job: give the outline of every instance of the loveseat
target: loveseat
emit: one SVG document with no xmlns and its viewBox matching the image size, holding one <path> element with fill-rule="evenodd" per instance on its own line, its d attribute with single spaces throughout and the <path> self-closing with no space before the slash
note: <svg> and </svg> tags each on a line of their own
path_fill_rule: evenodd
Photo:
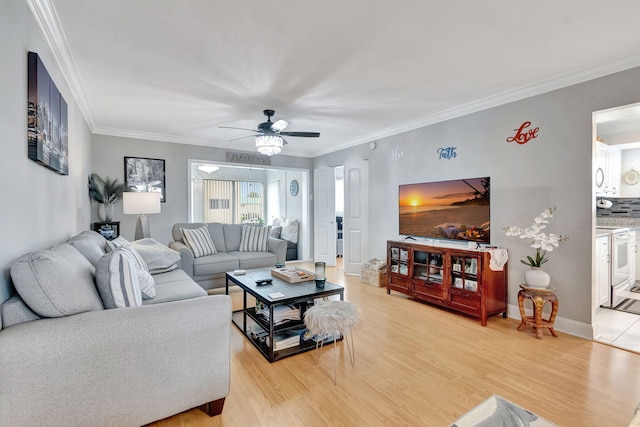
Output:
<svg viewBox="0 0 640 427">
<path fill-rule="evenodd" d="M 226 224 L 214 222 L 212 223 L 176 223 L 171 230 L 174 241 L 169 243 L 169 247 L 179 252 L 181 257 L 181 268 L 205 290 L 222 287 L 225 285 L 225 273 L 231 271 L 239 269 L 250 269 L 268 267 L 274 267 L 276 263 L 285 263 L 287 245 L 286 241 L 268 236 L 269 228 L 245 224 Z M 189 246 L 184 237 L 185 230 L 202 230 L 204 226 L 207 232 L 204 237 L 209 237 L 214 250 L 205 251 L 206 255 L 198 254 L 196 249 Z M 264 231 L 263 235 L 266 239 L 266 246 L 259 250 L 249 247 L 241 247 L 243 240 L 243 235 L 248 235 L 248 231 Z"/>
<path fill-rule="evenodd" d="M 10 426 L 134 426 L 146 424 L 198 406 L 210 415 L 219 414 L 229 391 L 231 300 L 227 295 L 210 296 L 179 268 L 179 256 L 164 246 L 176 259 L 161 266 L 152 259 L 147 265 L 153 288 L 153 298 L 141 300 L 129 296 L 130 307 L 105 309 L 106 305 L 121 304 L 128 299 L 118 298 L 115 282 L 135 289 L 135 281 L 142 272 L 130 254 L 134 252 L 144 258 L 145 247 L 130 242 L 135 251 L 115 248 L 107 254 L 105 238 L 92 231 L 86 231 L 53 248 L 24 255 L 11 267 L 11 277 L 17 292 L 0 306 L 0 424 Z"/>
</svg>

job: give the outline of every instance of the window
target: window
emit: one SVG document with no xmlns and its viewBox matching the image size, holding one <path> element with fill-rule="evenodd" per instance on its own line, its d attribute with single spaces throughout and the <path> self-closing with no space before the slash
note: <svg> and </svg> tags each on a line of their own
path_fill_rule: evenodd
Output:
<svg viewBox="0 0 640 427">
<path fill-rule="evenodd" d="M 204 202 L 204 222 L 239 223 L 255 223 L 260 224 L 264 223 L 264 213 L 265 209 L 264 196 L 264 183 L 256 181 L 243 181 L 223 180 L 203 179 Z"/>
</svg>

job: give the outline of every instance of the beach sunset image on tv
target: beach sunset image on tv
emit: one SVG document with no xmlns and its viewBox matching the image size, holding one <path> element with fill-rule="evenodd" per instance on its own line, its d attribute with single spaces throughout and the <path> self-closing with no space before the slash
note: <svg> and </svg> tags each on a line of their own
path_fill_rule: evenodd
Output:
<svg viewBox="0 0 640 427">
<path fill-rule="evenodd" d="M 482 243 L 490 243 L 490 178 L 486 177 L 435 182 L 399 185 L 399 234 L 409 236 L 417 236 L 430 238 L 471 241 Z"/>
</svg>

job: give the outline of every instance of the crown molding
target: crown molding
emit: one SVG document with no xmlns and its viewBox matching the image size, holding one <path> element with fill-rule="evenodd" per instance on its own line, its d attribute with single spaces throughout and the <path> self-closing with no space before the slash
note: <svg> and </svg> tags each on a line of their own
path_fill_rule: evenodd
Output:
<svg viewBox="0 0 640 427">
<path fill-rule="evenodd" d="M 236 150 L 241 150 L 248 151 L 243 147 L 238 147 L 237 143 L 229 142 L 221 142 L 203 138 L 181 136 L 157 133 L 127 130 L 117 128 L 97 127 L 92 133 L 100 135 L 138 139 L 181 144 L 203 146 L 213 148 Z M 286 155 L 309 158 L 313 157 L 312 153 L 303 152 L 298 150 L 291 150 L 286 147 L 280 155 Z"/>
<path fill-rule="evenodd" d="M 102 135 L 119 137 L 166 142 L 193 145 L 208 146 L 212 146 L 214 141 L 203 138 L 190 137 L 140 131 L 129 130 L 125 129 L 104 127 L 96 127 L 94 133 L 98 135 Z M 220 145 L 216 144 L 217 148 Z"/>
<path fill-rule="evenodd" d="M 640 66 L 640 52 L 634 55 L 602 63 L 533 84 L 507 91 L 423 117 L 362 136 L 352 140 L 334 149 L 316 153 L 315 155 L 327 154 L 331 152 L 391 136 L 455 118 L 481 111 L 566 87 L 581 83 L 629 69 Z"/>
<path fill-rule="evenodd" d="M 626 57 L 597 64 L 533 84 L 507 91 L 387 128 L 356 138 L 332 148 L 311 153 L 288 153 L 305 157 L 315 157 L 402 133 L 513 102 L 629 69 L 640 66 L 640 52 Z M 97 127 L 96 123 L 61 26 L 54 8 L 50 0 L 25 0 L 32 12 L 54 57 L 57 62 L 92 133 L 186 144 L 213 146 L 214 141 L 198 138 L 133 131 L 122 129 Z M 232 148 L 231 144 L 215 142 L 215 147 Z"/>
<path fill-rule="evenodd" d="M 50 0 L 25 0 L 35 19 L 51 52 L 61 71 L 72 93 L 87 124 L 92 132 L 96 127 L 95 120 L 91 110 L 90 104 L 87 98 L 71 53 L 56 12 Z"/>
</svg>

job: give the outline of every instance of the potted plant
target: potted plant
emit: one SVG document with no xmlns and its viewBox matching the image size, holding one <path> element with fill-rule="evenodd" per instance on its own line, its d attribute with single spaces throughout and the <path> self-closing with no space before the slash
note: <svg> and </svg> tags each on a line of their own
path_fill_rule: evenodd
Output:
<svg viewBox="0 0 640 427">
<path fill-rule="evenodd" d="M 100 203 L 98 213 L 101 221 L 111 221 L 113 217 L 113 203 L 120 199 L 125 188 L 125 183 L 119 183 L 117 178 L 112 180 L 108 177 L 105 179 L 94 173 L 88 177 L 88 186 L 90 198 Z"/>
<path fill-rule="evenodd" d="M 535 257 L 528 256 L 520 262 L 531 267 L 530 271 L 525 272 L 525 282 L 532 287 L 537 287 L 546 288 L 550 282 L 550 275 L 539 268 L 549 260 L 548 253 L 559 246 L 559 243 L 567 240 L 569 236 L 543 232 L 549 222 L 548 219 L 553 217 L 553 213 L 557 208 L 554 206 L 543 211 L 539 216 L 535 218 L 533 223 L 530 227 L 522 228 L 515 226 L 507 227 L 503 228 L 507 236 L 512 236 L 519 237 L 530 242 L 532 247 L 536 249 Z"/>
</svg>

